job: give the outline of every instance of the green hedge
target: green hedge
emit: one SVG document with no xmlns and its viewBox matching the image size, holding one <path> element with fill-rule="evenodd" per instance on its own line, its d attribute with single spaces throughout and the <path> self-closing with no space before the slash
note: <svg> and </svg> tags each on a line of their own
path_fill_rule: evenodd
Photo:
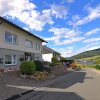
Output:
<svg viewBox="0 0 100 100">
<path fill-rule="evenodd" d="M 43 71 L 43 66 L 42 62 L 37 60 L 38 61 L 34 61 L 36 67 L 36 71 Z"/>
<path fill-rule="evenodd" d="M 26 75 L 33 74 L 35 72 L 36 68 L 35 64 L 33 63 L 35 62 L 27 61 L 26 62 L 22 62 L 20 66 L 20 72 L 23 74 L 28 74 Z"/>
</svg>

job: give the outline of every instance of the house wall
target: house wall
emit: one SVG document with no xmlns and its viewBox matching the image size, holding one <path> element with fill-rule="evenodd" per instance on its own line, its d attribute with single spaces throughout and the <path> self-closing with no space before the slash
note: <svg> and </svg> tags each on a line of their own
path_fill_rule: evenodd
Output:
<svg viewBox="0 0 100 100">
<path fill-rule="evenodd" d="M 2 62 L 0 64 L 0 69 L 2 69 L 2 68 L 6 70 L 11 69 L 15 69 L 19 68 L 21 62 L 20 59 L 20 55 L 21 55 L 25 56 L 25 51 L 26 53 L 30 53 L 34 54 L 35 58 L 37 58 L 37 59 L 42 61 L 42 52 L 41 54 L 42 48 L 42 41 L 37 38 L 33 36 L 31 36 L 23 31 L 5 22 L 4 21 L 1 25 L 0 23 L 0 59 L 2 59 Z M 5 41 L 5 31 L 9 32 L 17 36 L 17 44 L 13 44 L 7 43 Z M 5 55 L 16 55 L 17 57 L 17 64 L 15 65 L 5 65 Z M 32 41 L 33 45 L 33 48 L 29 48 L 25 46 L 25 41 L 26 39 Z M 40 50 L 36 50 L 35 46 L 35 42 L 36 43 L 40 44 Z"/>
<path fill-rule="evenodd" d="M 19 69 L 19 67 L 22 62 L 21 60 L 20 62 L 20 58 L 21 56 L 25 57 L 25 52 L 16 50 L 8 49 L 0 48 L 0 60 L 2 59 L 2 62 L 0 61 L 0 69 L 10 70 L 8 69 L 12 70 L 10 69 Z M 5 62 L 5 55 L 16 55 L 17 60 L 16 58 L 17 64 L 13 65 L 6 65 Z M 42 61 L 42 55 L 40 54 L 34 54 L 35 58 L 41 61 Z M 25 59 L 25 58 L 24 57 L 24 59 Z"/>
<path fill-rule="evenodd" d="M 28 34 L 27 34 L 23 31 L 13 26 L 12 26 L 5 22 L 4 21 L 1 25 L 0 23 L 0 48 L 4 48 L 16 50 L 21 51 L 34 53 L 38 53 L 41 54 L 42 46 L 42 41 L 33 36 L 31 36 Z M 16 45 L 14 44 L 6 43 L 5 40 L 5 31 L 9 32 L 13 34 L 17 35 L 17 44 Z M 33 43 L 33 48 L 29 48 L 25 46 L 25 41 L 26 39 L 31 40 Z M 40 50 L 35 50 L 35 44 L 36 42 L 40 44 Z"/>
<path fill-rule="evenodd" d="M 0 68 L 3 69 L 8 70 L 13 68 L 14 69 L 18 69 L 18 67 L 19 67 L 21 62 L 20 59 L 20 55 L 23 55 L 24 57 L 24 52 L 20 51 L 13 50 L 9 49 L 0 48 L 0 59 L 2 59 L 2 63 L 0 63 Z M 17 60 L 17 64 L 15 65 L 5 65 L 5 55 L 16 55 Z"/>
<path fill-rule="evenodd" d="M 51 62 L 51 60 L 53 56 L 53 54 L 51 53 L 47 54 L 42 54 L 43 61 L 46 61 Z"/>
</svg>

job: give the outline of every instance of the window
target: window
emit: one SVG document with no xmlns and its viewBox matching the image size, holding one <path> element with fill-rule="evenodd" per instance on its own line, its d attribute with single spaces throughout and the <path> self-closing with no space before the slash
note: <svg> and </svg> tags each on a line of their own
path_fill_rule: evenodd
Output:
<svg viewBox="0 0 100 100">
<path fill-rule="evenodd" d="M 6 31 L 5 34 L 5 40 L 6 42 L 16 44 L 17 42 L 17 36 Z"/>
<path fill-rule="evenodd" d="M 8 65 L 13 65 L 17 64 L 17 62 L 16 55 L 5 55 L 5 64 Z"/>
<path fill-rule="evenodd" d="M 35 48 L 36 50 L 40 50 L 40 44 L 36 43 L 35 44 Z"/>
<path fill-rule="evenodd" d="M 30 48 L 34 48 L 33 47 L 32 41 L 28 40 L 25 40 L 25 46 Z"/>
</svg>

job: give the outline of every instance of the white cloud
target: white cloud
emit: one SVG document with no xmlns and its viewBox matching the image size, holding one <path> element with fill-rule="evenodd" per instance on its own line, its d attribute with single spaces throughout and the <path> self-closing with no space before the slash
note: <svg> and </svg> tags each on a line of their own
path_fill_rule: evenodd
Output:
<svg viewBox="0 0 100 100">
<path fill-rule="evenodd" d="M 55 50 L 59 52 L 60 54 L 61 52 L 61 56 L 66 57 L 70 57 L 83 52 L 86 51 L 95 49 L 100 48 L 100 42 L 92 42 L 94 43 L 90 43 L 83 47 L 79 48 L 76 46 L 70 46 L 66 47 L 68 46 L 62 47 L 60 49 L 60 46 L 58 50 L 58 48 L 52 48 Z"/>
<path fill-rule="evenodd" d="M 100 18 L 100 4 L 98 5 L 94 8 L 90 7 L 86 8 L 88 9 L 88 15 L 85 17 L 81 18 L 77 15 L 72 18 L 75 18 L 71 20 L 73 21 L 69 21 L 69 25 L 77 26 L 82 25 L 86 23 L 90 22 L 96 19 L 96 18 Z"/>
<path fill-rule="evenodd" d="M 49 16 L 53 16 L 57 18 L 66 18 L 67 14 L 67 8 L 65 6 L 61 5 L 57 5 L 53 4 L 53 6 L 52 4 L 50 9 L 43 10 L 43 14 L 45 14 Z"/>
<path fill-rule="evenodd" d="M 13 18 L 17 18 L 21 21 L 25 23 L 26 23 L 27 26 L 32 29 L 38 30 L 42 30 L 42 29 L 44 25 L 44 24 L 49 23 L 49 21 L 52 21 L 48 19 L 48 22 L 46 19 L 47 22 L 43 22 L 41 21 L 43 20 L 38 18 L 42 15 L 37 11 L 34 9 L 36 9 L 36 5 L 30 2 L 28 1 L 30 0 L 0 0 L 0 15 L 5 16 L 11 16 Z M 5 6 L 6 4 L 6 8 Z"/>
<path fill-rule="evenodd" d="M 22 1 L 18 0 L 0 0 L 0 15 L 3 15 L 12 14 L 10 15 L 15 14 L 13 15 L 18 15 L 22 13 L 22 11 L 26 11 L 25 10 L 27 11 L 34 10 L 36 7 L 37 6 L 27 0 L 20 0 Z M 5 7 L 5 5 L 6 5 L 6 6 Z"/>
<path fill-rule="evenodd" d="M 89 38 L 91 39 L 87 39 L 82 42 L 84 43 L 91 43 L 95 42 L 100 41 L 100 38 Z"/>
<path fill-rule="evenodd" d="M 57 43 L 54 44 L 57 45 L 69 44 L 81 41 L 86 37 L 75 37 L 73 38 L 65 39 L 65 40 L 57 42 Z"/>
<path fill-rule="evenodd" d="M 29 28 L 27 27 L 24 27 L 22 28 L 26 30 L 29 31 Z"/>
<path fill-rule="evenodd" d="M 54 27 L 50 29 L 49 28 L 49 32 L 53 32 L 55 36 L 56 35 L 59 35 L 65 38 L 69 38 L 73 36 L 77 35 L 77 34 L 76 30 L 72 29 L 74 30 L 67 28 L 58 28 Z"/>
<path fill-rule="evenodd" d="M 77 55 L 77 54 L 90 50 L 92 50 L 100 48 L 100 42 L 94 42 L 96 43 L 91 43 L 81 48 L 78 48 L 78 50 L 74 50 L 71 52 L 71 56 Z M 66 56 L 65 55 L 65 57 L 66 57 Z"/>
<path fill-rule="evenodd" d="M 77 21 L 76 25 L 81 25 L 91 21 L 97 18 L 100 18 L 100 5 L 99 5 L 95 8 L 93 8 L 89 7 L 88 10 L 89 15 L 85 17 L 84 18 Z"/>
<path fill-rule="evenodd" d="M 90 35 L 95 34 L 99 32 L 100 32 L 100 28 L 96 28 L 94 29 L 93 29 L 85 34 L 86 35 Z"/>
<path fill-rule="evenodd" d="M 86 46 L 82 48 L 81 48 L 77 51 L 76 51 L 74 55 L 87 51 L 96 49 L 100 48 L 100 44 L 99 46 L 100 42 L 99 44 L 93 43 L 95 44 L 89 44 Z"/>
<path fill-rule="evenodd" d="M 2 16 L 6 16 L 6 17 L 8 16 L 12 18 L 16 18 L 27 25 L 27 27 L 30 27 L 28 28 L 33 29 L 39 31 L 43 30 L 43 29 L 46 24 L 50 24 L 50 25 L 54 24 L 53 18 L 51 17 L 61 18 L 65 18 L 67 14 L 67 10 L 65 6 L 57 5 L 59 6 L 55 5 L 52 5 L 50 9 L 43 10 L 41 14 L 40 12 L 36 10 L 37 6 L 33 3 L 32 3 L 28 0 L 0 0 L 0 15 Z"/>
<path fill-rule="evenodd" d="M 81 32 L 75 29 L 64 28 L 60 28 L 54 27 L 50 29 L 49 28 L 49 32 L 52 32 L 54 36 L 48 38 L 44 38 L 48 41 L 53 41 L 55 45 L 69 44 L 71 43 L 80 41 L 84 39 L 84 37 L 80 37 L 79 35 Z"/>
<path fill-rule="evenodd" d="M 60 54 L 61 52 L 61 56 L 64 57 L 68 57 L 72 56 L 75 48 L 75 46 L 69 46 L 71 47 L 59 48 L 60 49 L 52 48 L 55 50 L 59 52 Z"/>
<path fill-rule="evenodd" d="M 92 50 L 100 48 L 99 44 L 98 46 L 91 47 L 87 50 Z"/>
</svg>

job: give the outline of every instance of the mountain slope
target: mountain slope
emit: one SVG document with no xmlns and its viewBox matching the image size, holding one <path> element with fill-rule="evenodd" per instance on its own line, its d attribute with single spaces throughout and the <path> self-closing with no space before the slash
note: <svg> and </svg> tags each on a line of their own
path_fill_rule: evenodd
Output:
<svg viewBox="0 0 100 100">
<path fill-rule="evenodd" d="M 98 49 L 92 50 L 81 53 L 74 56 L 70 57 L 72 59 L 76 59 L 85 58 L 89 57 L 96 56 L 100 55 L 100 48 Z"/>
</svg>

